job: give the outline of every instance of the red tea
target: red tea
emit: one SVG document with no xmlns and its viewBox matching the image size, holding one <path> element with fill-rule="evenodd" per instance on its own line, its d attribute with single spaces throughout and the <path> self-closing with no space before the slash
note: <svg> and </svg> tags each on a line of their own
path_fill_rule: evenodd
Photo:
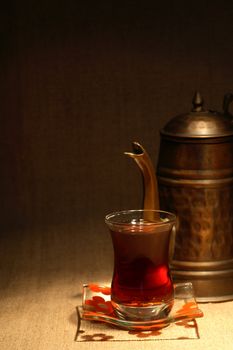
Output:
<svg viewBox="0 0 233 350">
<path fill-rule="evenodd" d="M 134 320 L 152 320 L 166 317 L 170 311 L 173 304 L 173 286 L 169 271 L 169 255 L 170 237 L 176 218 L 174 214 L 166 212 L 153 210 L 130 210 L 113 213 L 106 216 L 105 221 L 110 230 L 114 251 L 114 269 L 112 281 L 111 299 L 114 310 L 119 317 Z"/>
<path fill-rule="evenodd" d="M 170 275 L 168 265 L 169 237 L 172 230 L 161 226 L 151 231 L 150 227 L 141 229 L 137 227 L 121 232 L 115 232 L 110 230 L 114 249 L 114 270 L 112 284 L 112 301 L 117 304 L 123 304 L 129 306 L 145 306 L 160 303 L 167 303 L 173 299 L 173 286 Z"/>
</svg>

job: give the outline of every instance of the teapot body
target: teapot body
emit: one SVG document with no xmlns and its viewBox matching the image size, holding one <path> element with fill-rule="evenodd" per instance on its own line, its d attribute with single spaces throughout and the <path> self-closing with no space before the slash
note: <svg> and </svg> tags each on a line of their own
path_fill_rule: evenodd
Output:
<svg viewBox="0 0 233 350">
<path fill-rule="evenodd" d="M 171 127 L 184 120 L 183 116 L 173 121 L 161 131 L 161 139 L 157 170 L 157 175 L 161 209 L 171 211 L 177 214 L 179 222 L 176 235 L 174 255 L 171 268 L 174 280 L 178 282 L 188 280 L 193 282 L 198 301 L 220 301 L 233 299 L 233 172 L 233 130 L 231 120 L 224 120 L 224 126 L 219 134 L 216 131 L 216 123 L 211 120 L 212 131 L 206 129 L 204 134 L 199 126 L 208 126 L 206 119 L 210 122 L 210 114 L 201 116 L 194 116 L 190 120 L 190 115 L 185 120 L 189 119 L 184 131 L 184 124 L 183 129 L 171 131 Z M 199 124 L 194 133 L 194 127 L 190 128 L 190 123 L 197 125 L 197 119 Z M 192 134 L 188 135 L 187 131 L 191 130 Z M 225 129 L 227 123 L 229 123 L 229 128 Z"/>
</svg>

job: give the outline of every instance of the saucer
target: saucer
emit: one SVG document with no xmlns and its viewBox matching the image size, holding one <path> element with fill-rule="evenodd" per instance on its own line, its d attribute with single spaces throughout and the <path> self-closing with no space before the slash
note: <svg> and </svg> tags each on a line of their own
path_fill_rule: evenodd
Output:
<svg viewBox="0 0 233 350">
<path fill-rule="evenodd" d="M 171 312 L 166 318 L 144 321 L 136 321 L 120 318 L 115 314 L 111 301 L 111 288 L 93 283 L 83 285 L 83 295 L 82 306 L 79 310 L 81 318 L 85 320 L 101 322 L 115 326 L 121 329 L 143 331 L 160 329 L 179 322 L 193 320 L 197 318 L 203 317 L 203 312 L 199 309 L 195 299 L 192 283 L 190 281 L 185 283 L 178 283 L 174 285 L 174 303 Z"/>
</svg>

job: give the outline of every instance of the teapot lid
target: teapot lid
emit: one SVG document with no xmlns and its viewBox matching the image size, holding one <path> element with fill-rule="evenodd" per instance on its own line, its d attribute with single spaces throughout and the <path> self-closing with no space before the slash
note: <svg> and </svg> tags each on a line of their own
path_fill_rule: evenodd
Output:
<svg viewBox="0 0 233 350">
<path fill-rule="evenodd" d="M 215 111 L 205 110 L 203 106 L 204 102 L 199 92 L 196 92 L 193 98 L 193 107 L 190 113 L 184 114 L 179 115 L 170 120 L 161 131 L 161 134 L 167 136 L 187 138 L 211 138 L 229 136 L 233 136 L 233 120 L 231 116 L 228 111 L 228 106 L 232 99 L 232 94 L 225 95 L 224 103 L 225 103 L 224 113 L 220 113 Z M 227 98 L 229 100 L 226 102 Z"/>
</svg>

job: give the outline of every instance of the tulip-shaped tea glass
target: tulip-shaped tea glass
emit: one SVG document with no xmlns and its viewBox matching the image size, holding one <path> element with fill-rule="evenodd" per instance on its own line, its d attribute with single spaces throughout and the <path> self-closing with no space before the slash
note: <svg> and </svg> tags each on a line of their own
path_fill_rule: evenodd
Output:
<svg viewBox="0 0 233 350">
<path fill-rule="evenodd" d="M 173 305 L 174 295 L 173 284 L 170 276 L 169 267 L 169 261 L 171 237 L 175 227 L 176 217 L 174 214 L 168 212 L 156 210 L 129 210 L 112 213 L 106 216 L 105 221 L 110 230 L 114 251 L 114 269 L 111 288 L 111 299 L 113 307 L 118 317 L 133 320 L 152 320 L 167 317 Z"/>
</svg>

